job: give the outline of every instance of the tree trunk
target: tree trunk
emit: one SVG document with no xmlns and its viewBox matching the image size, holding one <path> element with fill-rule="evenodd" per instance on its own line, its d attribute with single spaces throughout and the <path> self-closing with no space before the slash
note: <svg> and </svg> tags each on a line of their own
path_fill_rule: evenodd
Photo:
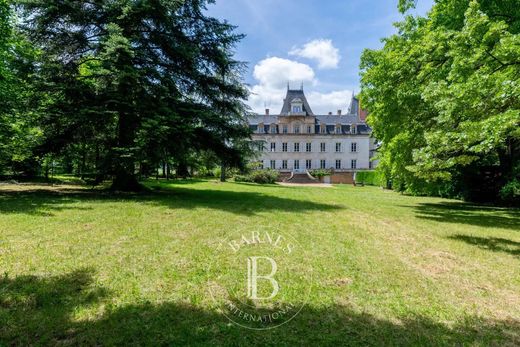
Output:
<svg viewBox="0 0 520 347">
<path fill-rule="evenodd" d="M 220 181 L 222 182 L 226 182 L 226 167 L 223 163 L 221 166 L 221 168 Z"/>
<path fill-rule="evenodd" d="M 134 116 L 130 113 L 120 113 L 119 117 L 118 138 L 118 146 L 120 153 L 118 153 L 115 165 L 115 174 L 111 189 L 121 191 L 139 191 L 143 189 L 143 186 L 139 183 L 135 174 L 135 161 L 134 156 L 130 149 L 134 145 L 135 123 L 136 121 Z"/>
</svg>

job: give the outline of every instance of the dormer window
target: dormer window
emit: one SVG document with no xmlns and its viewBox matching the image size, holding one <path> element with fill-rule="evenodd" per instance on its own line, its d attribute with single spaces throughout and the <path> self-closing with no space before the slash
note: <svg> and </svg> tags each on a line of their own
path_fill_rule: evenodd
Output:
<svg viewBox="0 0 520 347">
<path fill-rule="evenodd" d="M 352 126 L 351 124 L 351 134 L 356 134 L 357 132 L 357 127 L 354 123 Z"/>
<path fill-rule="evenodd" d="M 299 134 L 300 132 L 300 126 L 301 125 L 298 124 L 294 125 L 293 131 L 295 134 Z"/>
<path fill-rule="evenodd" d="M 335 129 L 335 133 L 337 134 L 341 134 L 342 132 L 341 125 L 337 124 L 339 125 L 336 125 Z"/>
<path fill-rule="evenodd" d="M 271 134 L 276 134 L 277 130 L 276 128 L 276 124 L 271 124 L 270 126 L 270 130 Z"/>
<path fill-rule="evenodd" d="M 300 98 L 296 98 L 291 101 L 291 113 L 296 113 L 294 114 L 302 113 L 303 111 L 303 102 Z"/>
<path fill-rule="evenodd" d="M 264 133 L 264 124 L 262 123 L 261 122 L 258 126 L 258 133 Z"/>
</svg>

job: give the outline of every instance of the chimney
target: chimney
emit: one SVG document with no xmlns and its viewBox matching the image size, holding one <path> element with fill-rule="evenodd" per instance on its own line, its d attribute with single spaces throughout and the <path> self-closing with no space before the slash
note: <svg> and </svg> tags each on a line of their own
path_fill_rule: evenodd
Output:
<svg viewBox="0 0 520 347">
<path fill-rule="evenodd" d="M 340 116 L 341 116 L 342 112 L 342 111 L 340 108 L 337 112 L 337 115 Z"/>
<path fill-rule="evenodd" d="M 269 114 L 269 108 L 266 108 L 265 111 L 265 115 L 268 116 Z"/>
<path fill-rule="evenodd" d="M 332 115 L 332 112 L 329 112 L 328 115 Z"/>
</svg>

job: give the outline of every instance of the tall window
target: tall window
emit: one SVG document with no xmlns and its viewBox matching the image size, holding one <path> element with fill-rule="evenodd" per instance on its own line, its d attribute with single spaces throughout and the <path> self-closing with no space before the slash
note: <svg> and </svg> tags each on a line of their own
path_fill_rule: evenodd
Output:
<svg viewBox="0 0 520 347">
<path fill-rule="evenodd" d="M 294 143 L 294 152 L 299 152 L 300 150 L 300 143 Z"/>
<path fill-rule="evenodd" d="M 306 142 L 306 152 L 311 152 L 312 150 L 312 143 L 308 142 L 307 144 Z"/>
<path fill-rule="evenodd" d="M 311 169 L 312 167 L 312 160 L 306 160 L 306 169 Z"/>
<path fill-rule="evenodd" d="M 299 170 L 300 166 L 299 168 L 299 160 L 294 160 L 294 168 L 295 170 Z"/>
<path fill-rule="evenodd" d="M 282 142 L 282 152 L 287 152 L 288 150 L 288 145 L 285 141 L 283 144 Z"/>
<path fill-rule="evenodd" d="M 261 122 L 258 126 L 258 133 L 264 133 L 264 124 L 262 123 Z"/>
<path fill-rule="evenodd" d="M 342 131 L 340 130 L 342 130 L 340 125 L 337 125 L 335 129 L 336 134 L 341 134 Z"/>
<path fill-rule="evenodd" d="M 300 125 L 294 125 L 294 132 L 295 134 L 299 134 L 300 132 Z"/>
<path fill-rule="evenodd" d="M 340 168 L 341 170 L 341 159 L 340 161 L 339 159 L 335 161 L 335 168 L 339 170 Z"/>
<path fill-rule="evenodd" d="M 321 169 L 325 169 L 326 167 L 326 160 L 320 160 L 320 167 Z"/>
<path fill-rule="evenodd" d="M 353 159 L 352 161 L 351 159 L 351 167 L 352 169 L 356 169 L 357 165 L 357 160 Z"/>
<path fill-rule="evenodd" d="M 320 152 L 325 152 L 326 150 L 326 146 L 325 142 L 321 142 L 323 143 L 320 143 Z"/>
<path fill-rule="evenodd" d="M 356 134 L 357 130 L 357 126 L 353 124 L 352 126 L 351 124 L 351 132 L 352 134 Z"/>
<path fill-rule="evenodd" d="M 275 160 L 271 160 L 270 163 L 270 168 L 274 170 L 276 167 L 276 162 Z"/>
<path fill-rule="evenodd" d="M 341 142 L 340 144 L 339 142 L 335 144 L 335 151 L 337 152 L 341 152 Z"/>
<path fill-rule="evenodd" d="M 320 132 L 323 134 L 327 133 L 326 132 L 326 125 L 322 124 L 320 127 Z"/>
<path fill-rule="evenodd" d="M 282 132 L 283 130 L 283 134 L 287 134 L 288 132 L 288 126 L 287 125 L 283 125 L 282 130 L 283 128 Z"/>
<path fill-rule="evenodd" d="M 258 145 L 258 149 L 259 151 L 263 151 L 264 149 L 264 143 L 259 143 Z"/>
<path fill-rule="evenodd" d="M 293 106 L 292 108 L 292 112 L 295 113 L 300 113 L 301 111 L 301 106 Z"/>
<path fill-rule="evenodd" d="M 282 163 L 282 169 L 287 169 L 287 160 L 283 160 Z"/>
<path fill-rule="evenodd" d="M 276 150 L 276 143 L 274 142 L 273 141 L 270 145 L 271 149 L 271 152 L 275 152 Z"/>
<path fill-rule="evenodd" d="M 356 142 L 352 142 L 351 145 L 351 152 L 357 152 L 357 144 Z"/>
<path fill-rule="evenodd" d="M 270 131 L 273 135 L 274 134 L 277 132 L 276 129 L 276 125 L 274 124 L 273 123 L 270 127 Z"/>
<path fill-rule="evenodd" d="M 307 133 L 310 133 L 308 134 L 312 133 L 312 126 L 307 126 Z"/>
</svg>

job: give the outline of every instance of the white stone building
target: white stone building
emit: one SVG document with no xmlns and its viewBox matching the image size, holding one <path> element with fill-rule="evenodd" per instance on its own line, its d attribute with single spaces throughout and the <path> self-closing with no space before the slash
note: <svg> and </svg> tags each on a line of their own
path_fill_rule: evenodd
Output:
<svg viewBox="0 0 520 347">
<path fill-rule="evenodd" d="M 340 109 L 334 115 L 331 111 L 328 115 L 315 115 L 312 111 L 305 96 L 303 89 L 297 90 L 288 89 L 280 115 L 271 115 L 267 108 L 265 114 L 251 117 L 249 122 L 253 133 L 253 140 L 261 143 L 261 151 L 258 159 L 264 168 L 270 168 L 283 172 L 304 173 L 308 170 L 321 168 L 326 169 L 332 169 L 336 172 L 351 172 L 362 169 L 371 169 L 373 165 L 370 160 L 374 151 L 374 141 L 370 138 L 371 130 L 364 120 L 360 116 L 359 101 L 353 96 L 347 111 L 344 115 Z"/>
</svg>

